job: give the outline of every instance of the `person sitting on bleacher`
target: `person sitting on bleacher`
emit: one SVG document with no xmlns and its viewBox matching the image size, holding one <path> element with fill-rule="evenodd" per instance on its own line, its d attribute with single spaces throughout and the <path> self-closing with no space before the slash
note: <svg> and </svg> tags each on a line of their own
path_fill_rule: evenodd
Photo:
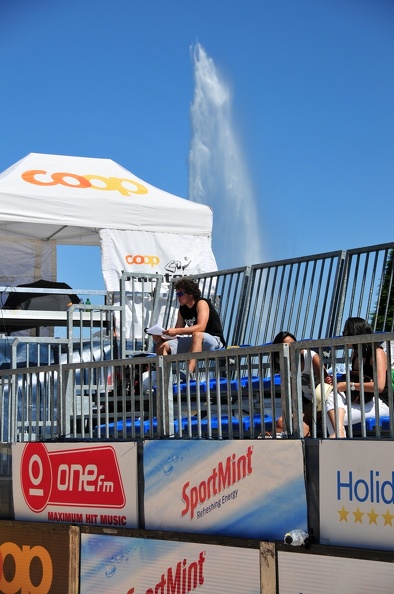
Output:
<svg viewBox="0 0 394 594">
<path fill-rule="evenodd" d="M 310 349 L 302 349 L 300 354 L 301 360 L 301 377 L 303 400 L 303 431 L 304 437 L 310 437 L 312 424 L 319 422 L 319 416 L 321 419 L 321 412 L 317 412 L 317 419 L 313 418 L 314 407 L 313 404 L 313 393 L 311 377 L 314 373 L 315 385 L 320 382 L 320 369 L 321 367 L 319 354 Z M 296 341 L 296 337 L 288 331 L 282 331 L 277 334 L 273 340 L 273 344 L 290 343 Z M 279 417 L 276 422 L 276 434 L 283 432 L 283 418 Z M 279 373 L 279 360 L 278 353 L 274 353 L 274 360 L 273 365 L 275 373 Z M 324 368 L 324 382 L 331 385 L 332 379 L 328 374 Z"/>
<path fill-rule="evenodd" d="M 180 305 L 176 324 L 174 328 L 168 328 L 163 332 L 164 336 L 154 336 L 153 339 L 156 345 L 156 354 L 163 355 L 193 352 L 194 353 L 219 349 L 225 346 L 225 341 L 220 317 L 209 299 L 202 298 L 198 283 L 194 280 L 185 277 L 176 281 L 174 288 Z M 194 373 L 195 365 L 195 359 L 190 359 L 189 364 L 189 371 Z"/>
<path fill-rule="evenodd" d="M 345 426 L 349 425 L 347 396 L 351 396 L 351 424 L 358 424 L 361 420 L 360 389 L 363 382 L 364 389 L 365 418 L 375 418 L 375 399 L 374 394 L 376 382 L 379 395 L 379 416 L 389 416 L 389 409 L 386 402 L 388 393 L 387 382 L 387 357 L 381 345 L 372 342 L 362 344 L 363 378 L 362 382 L 358 376 L 360 365 L 358 354 L 358 344 L 354 345 L 351 361 L 351 370 L 350 385 L 348 386 L 345 377 L 336 383 L 337 393 L 331 392 L 326 398 L 327 422 L 327 428 L 330 438 L 346 438 Z M 343 336 L 355 336 L 367 334 L 372 334 L 372 329 L 365 319 L 357 317 L 349 317 L 345 323 Z M 335 406 L 335 402 L 338 410 L 338 429 L 336 432 L 335 421 Z M 373 349 L 375 349 L 376 363 L 376 370 L 373 366 Z"/>
</svg>

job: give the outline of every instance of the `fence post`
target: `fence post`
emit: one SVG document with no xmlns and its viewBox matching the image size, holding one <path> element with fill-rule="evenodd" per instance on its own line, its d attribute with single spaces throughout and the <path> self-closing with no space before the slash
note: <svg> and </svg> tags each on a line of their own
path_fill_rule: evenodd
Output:
<svg viewBox="0 0 394 594">
<path fill-rule="evenodd" d="M 157 400 L 157 427 L 159 436 L 167 437 L 174 434 L 174 407 L 173 398 L 172 375 L 172 362 L 166 363 L 164 356 L 158 356 L 158 360 L 156 374 Z"/>
<path fill-rule="evenodd" d="M 61 383 L 61 398 L 63 414 L 62 417 L 62 436 L 67 437 L 71 437 L 71 420 L 73 409 L 73 393 L 74 377 L 73 370 L 66 366 L 59 364 L 59 374 L 62 378 Z M 74 434 L 75 432 L 76 426 L 74 422 Z"/>
<path fill-rule="evenodd" d="M 290 351 L 291 387 L 292 414 L 288 421 L 292 423 L 292 431 L 289 432 L 295 437 L 300 438 L 304 438 L 303 425 L 302 389 L 301 376 L 301 368 L 300 351 L 297 347 L 297 343 L 295 342 L 283 346 L 288 346 Z"/>
<path fill-rule="evenodd" d="M 242 292 L 237 314 L 237 319 L 234 331 L 234 339 L 233 341 L 235 345 L 241 345 L 245 340 L 245 335 L 247 323 L 249 316 L 251 292 L 251 268 L 252 267 L 248 266 L 245 271 L 243 283 Z"/>
<path fill-rule="evenodd" d="M 290 404 L 292 391 L 291 380 L 291 371 L 289 345 L 290 344 L 284 343 L 280 345 L 279 355 L 280 359 L 281 381 L 281 395 L 282 417 L 284 421 L 283 426 L 284 430 L 290 435 L 293 431 L 293 423 L 292 412 L 293 408 Z"/>
</svg>

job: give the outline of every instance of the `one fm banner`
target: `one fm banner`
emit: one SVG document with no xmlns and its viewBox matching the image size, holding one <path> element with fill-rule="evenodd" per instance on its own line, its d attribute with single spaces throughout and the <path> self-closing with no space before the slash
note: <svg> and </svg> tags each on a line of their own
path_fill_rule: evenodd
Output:
<svg viewBox="0 0 394 594">
<path fill-rule="evenodd" d="M 135 443 L 118 443 L 109 445 L 93 444 L 88 445 L 59 443 L 42 443 L 35 442 L 26 444 L 13 444 L 12 455 L 13 479 L 13 495 L 16 520 L 63 522 L 74 524 L 89 524 L 109 526 L 138 528 L 137 475 L 137 447 Z"/>
<path fill-rule="evenodd" d="M 252 442 L 240 441 L 181 441 L 151 441 L 144 444 L 145 524 L 146 529 L 169 530 L 207 534 L 217 534 L 269 540 L 282 539 L 287 531 L 296 528 L 307 529 L 307 513 L 302 444 L 301 440 L 264 440 Z"/>
<path fill-rule="evenodd" d="M 81 534 L 81 572 L 80 587 L 82 594 L 143 594 L 186 593 L 226 594 L 230 593 L 261 594 L 260 582 L 259 549 L 247 549 L 224 546 L 126 537 L 91 534 Z"/>
<path fill-rule="evenodd" d="M 337 441 L 325 440 L 320 445 L 320 539 L 322 544 L 339 545 L 392 550 L 394 542 L 394 475 L 393 442 L 346 440 Z"/>
</svg>

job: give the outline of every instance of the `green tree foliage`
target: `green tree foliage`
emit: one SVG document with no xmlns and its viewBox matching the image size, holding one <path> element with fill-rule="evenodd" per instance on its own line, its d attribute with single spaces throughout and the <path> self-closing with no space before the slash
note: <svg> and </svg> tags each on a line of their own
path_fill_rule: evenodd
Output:
<svg viewBox="0 0 394 594">
<path fill-rule="evenodd" d="M 377 302 L 375 311 L 371 315 L 371 324 L 375 331 L 393 331 L 394 298 L 394 272 L 393 268 L 394 262 L 394 250 L 389 250 L 385 267 L 381 292 L 380 297 Z"/>
</svg>

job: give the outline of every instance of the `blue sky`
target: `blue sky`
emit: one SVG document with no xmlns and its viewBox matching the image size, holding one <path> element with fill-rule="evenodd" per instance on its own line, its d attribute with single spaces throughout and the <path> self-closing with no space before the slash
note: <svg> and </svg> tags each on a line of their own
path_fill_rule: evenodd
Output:
<svg viewBox="0 0 394 594">
<path fill-rule="evenodd" d="M 201 0 L 146 0 L 140 3 L 129 0 L 0 0 L 0 68 L 1 74 L 0 127 L 0 172 L 31 152 L 111 158 L 149 183 L 187 199 L 189 190 L 189 154 L 193 132 L 190 111 L 195 85 L 192 47 L 198 42 L 213 61 L 221 81 L 231 92 L 231 122 L 255 202 L 257 231 L 261 240 L 261 251 L 252 262 L 244 262 L 244 248 L 251 235 L 225 237 L 214 227 L 214 250 L 220 269 L 393 241 L 394 146 L 394 3 L 390 0 Z M 58 278 L 77 288 L 103 289 L 98 248 L 59 248 Z M 208 196 L 216 220 L 221 210 L 232 211 L 232 202 L 225 196 Z M 229 261 L 229 240 L 238 248 Z"/>
</svg>

